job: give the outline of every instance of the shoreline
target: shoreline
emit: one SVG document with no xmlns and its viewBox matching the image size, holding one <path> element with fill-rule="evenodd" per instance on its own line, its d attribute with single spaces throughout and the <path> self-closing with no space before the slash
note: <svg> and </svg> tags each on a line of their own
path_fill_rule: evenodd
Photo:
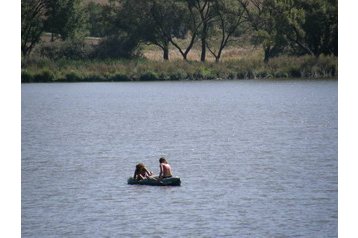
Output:
<svg viewBox="0 0 358 238">
<path fill-rule="evenodd" d="M 51 84 L 70 83 L 129 83 L 162 82 L 187 82 L 216 81 L 250 81 L 254 80 L 265 81 L 295 81 L 299 80 L 306 81 L 316 81 L 325 80 L 338 81 L 338 77 L 322 77 L 316 78 L 290 77 L 288 78 L 260 78 L 238 79 L 224 79 L 220 78 L 214 79 L 190 79 L 168 80 L 154 80 L 150 81 L 146 80 L 130 80 L 126 81 L 104 80 L 86 80 L 86 79 L 75 81 L 58 80 L 52 81 L 21 81 L 21 84 L 36 84 L 47 83 Z"/>
<path fill-rule="evenodd" d="M 272 59 L 268 64 L 259 59 L 246 59 L 227 61 L 216 63 L 212 62 L 184 61 L 155 61 L 142 59 L 122 60 L 105 60 L 101 61 L 81 60 L 56 60 L 56 61 L 40 58 L 22 60 L 21 79 L 21 83 L 45 83 L 68 82 L 127 82 L 172 81 L 191 81 L 214 80 L 245 80 L 260 79 L 264 80 L 277 79 L 338 79 L 338 57 L 311 57 L 307 56 L 299 57 L 289 57 L 285 56 Z"/>
</svg>

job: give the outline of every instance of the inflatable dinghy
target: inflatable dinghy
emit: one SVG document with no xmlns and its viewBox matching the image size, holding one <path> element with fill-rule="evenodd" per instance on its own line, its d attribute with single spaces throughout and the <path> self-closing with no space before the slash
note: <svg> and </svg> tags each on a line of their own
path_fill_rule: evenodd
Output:
<svg viewBox="0 0 358 238">
<path fill-rule="evenodd" d="M 181 182 L 180 178 L 178 177 L 172 177 L 168 178 L 160 179 L 157 177 L 149 178 L 141 180 L 138 181 L 138 180 L 133 179 L 133 177 L 130 177 L 128 180 L 128 184 L 133 185 L 142 185 L 161 186 L 180 186 Z"/>
</svg>

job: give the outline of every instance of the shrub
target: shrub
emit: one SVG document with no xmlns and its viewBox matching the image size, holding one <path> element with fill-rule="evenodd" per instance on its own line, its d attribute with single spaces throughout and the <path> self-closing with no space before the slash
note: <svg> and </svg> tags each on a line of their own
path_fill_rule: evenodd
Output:
<svg viewBox="0 0 358 238">
<path fill-rule="evenodd" d="M 169 79 L 172 80 L 183 80 L 187 78 L 188 76 L 188 74 L 182 69 L 178 69 L 177 71 L 170 74 Z"/>
<path fill-rule="evenodd" d="M 21 72 L 21 82 L 24 83 L 28 83 L 33 82 L 33 75 L 31 74 L 25 70 L 24 70 L 22 71 Z"/>
<path fill-rule="evenodd" d="M 121 35 L 117 36 L 113 36 L 109 37 L 104 40 L 97 46 L 95 48 L 90 58 L 109 59 L 128 58 L 132 58 L 136 56 L 136 50 L 139 44 L 138 40 L 135 40 L 131 39 L 124 35 Z"/>
<path fill-rule="evenodd" d="M 280 71 L 276 71 L 274 74 L 274 77 L 277 78 L 288 78 L 289 76 L 287 72 Z"/>
<path fill-rule="evenodd" d="M 117 74 L 113 75 L 109 77 L 110 81 L 130 81 L 130 79 L 127 75 L 121 74 Z"/>
<path fill-rule="evenodd" d="M 145 73 L 141 75 L 140 74 L 139 80 L 142 81 L 153 81 L 160 80 L 160 78 L 157 73 L 153 72 L 148 72 L 146 73 Z"/>
<path fill-rule="evenodd" d="M 80 78 L 82 77 L 77 74 L 79 73 L 71 72 L 69 73 L 67 73 L 65 77 L 65 81 L 70 82 L 76 82 L 81 81 L 82 78 Z"/>
<path fill-rule="evenodd" d="M 83 80 L 87 82 L 99 82 L 104 81 L 106 80 L 102 77 L 104 76 L 96 75 L 90 75 L 86 76 Z"/>
<path fill-rule="evenodd" d="M 45 57 L 53 60 L 64 59 L 74 59 L 72 60 L 86 59 L 90 57 L 93 53 L 93 46 L 90 45 L 81 40 L 67 40 L 65 41 L 60 41 L 43 43 L 39 48 L 39 52 L 42 57 Z"/>
<path fill-rule="evenodd" d="M 39 82 L 66 81 L 70 82 L 79 81 L 134 81 L 139 80 L 144 81 L 167 80 L 192 80 L 227 79 L 278 78 L 301 77 L 316 78 L 329 77 L 333 77 L 337 75 L 337 57 L 320 57 L 318 58 L 309 56 L 299 57 L 292 57 L 282 56 L 279 58 L 274 58 L 267 65 L 251 59 L 234 60 L 222 62 L 218 64 L 214 63 L 189 62 L 179 61 L 159 62 L 140 59 L 122 60 L 107 59 L 109 60 L 78 60 L 64 59 L 56 60 L 33 58 L 23 59 L 21 77 L 22 82 Z"/>
<path fill-rule="evenodd" d="M 289 70 L 289 75 L 292 77 L 297 78 L 301 77 L 301 71 L 299 67 L 292 66 Z"/>
<path fill-rule="evenodd" d="M 55 76 L 52 71 L 46 70 L 44 70 L 38 74 L 35 74 L 33 77 L 33 82 L 49 82 L 54 81 L 55 77 Z"/>
</svg>

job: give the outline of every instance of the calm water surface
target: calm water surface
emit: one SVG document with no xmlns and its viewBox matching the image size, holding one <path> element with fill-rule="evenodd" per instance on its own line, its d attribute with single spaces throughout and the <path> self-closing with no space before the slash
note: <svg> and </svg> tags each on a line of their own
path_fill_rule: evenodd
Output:
<svg viewBox="0 0 358 238">
<path fill-rule="evenodd" d="M 242 81 L 111 83 L 22 84 L 22 237 L 256 237 L 337 237 L 337 81 L 253 81 Z M 182 187 L 158 187 L 127 185 L 127 178 L 133 174 L 136 163 L 143 162 L 155 173 L 159 172 L 159 156 L 166 156 L 173 169 L 174 174 L 182 178 Z"/>
</svg>

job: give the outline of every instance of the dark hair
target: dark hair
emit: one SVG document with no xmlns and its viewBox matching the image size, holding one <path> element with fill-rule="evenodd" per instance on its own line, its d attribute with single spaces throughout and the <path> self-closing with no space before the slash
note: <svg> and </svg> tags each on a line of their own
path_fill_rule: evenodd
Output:
<svg viewBox="0 0 358 238">
<path fill-rule="evenodd" d="M 166 159 L 162 157 L 159 159 L 160 164 L 161 163 L 167 163 Z"/>
<path fill-rule="evenodd" d="M 140 163 L 136 165 L 136 171 L 135 169 L 136 173 L 140 173 L 145 167 L 143 163 Z"/>
</svg>

